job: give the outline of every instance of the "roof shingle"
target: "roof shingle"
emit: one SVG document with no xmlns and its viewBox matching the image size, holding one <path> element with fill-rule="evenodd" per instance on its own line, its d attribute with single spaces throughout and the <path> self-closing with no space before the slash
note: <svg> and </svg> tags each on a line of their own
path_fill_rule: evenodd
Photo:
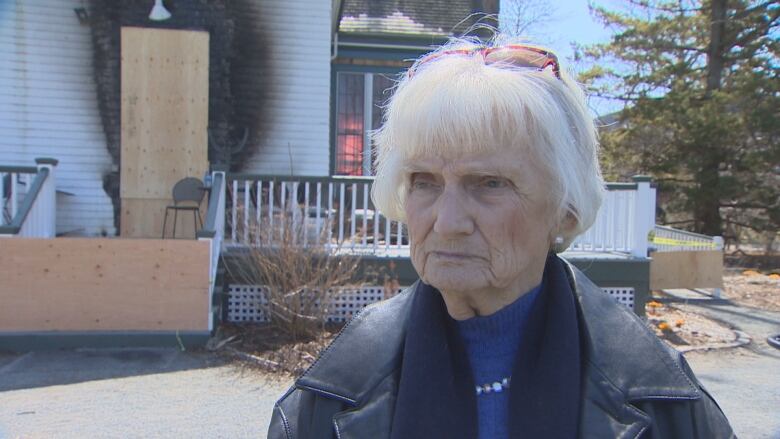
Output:
<svg viewBox="0 0 780 439">
<path fill-rule="evenodd" d="M 339 29 L 339 32 L 369 34 L 400 34 L 445 36 L 462 33 L 485 13 L 497 14 L 498 10 L 497 6 L 498 2 L 473 0 L 344 0 Z M 484 3 L 489 5 L 495 3 L 495 6 L 482 7 Z"/>
</svg>

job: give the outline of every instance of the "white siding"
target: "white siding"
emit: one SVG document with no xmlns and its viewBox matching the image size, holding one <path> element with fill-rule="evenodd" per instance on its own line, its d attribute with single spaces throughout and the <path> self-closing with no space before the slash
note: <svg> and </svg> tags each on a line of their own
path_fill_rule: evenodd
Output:
<svg viewBox="0 0 780 439">
<path fill-rule="evenodd" d="M 267 88 L 263 104 L 266 108 L 264 117 L 259 127 L 263 137 L 259 139 L 258 152 L 249 159 L 244 171 L 257 173 L 281 175 L 303 175 L 326 176 L 329 171 L 330 39 L 331 0 L 309 0 L 289 1 L 276 0 L 256 2 L 258 27 L 264 31 L 269 41 L 268 57 L 269 73 L 264 83 Z"/>
<path fill-rule="evenodd" d="M 58 195 L 57 232 L 76 232 L 85 235 L 115 234 L 112 202 L 102 188 L 103 175 L 111 170 L 111 160 L 106 149 L 106 142 L 98 110 L 92 63 L 92 45 L 89 26 L 81 26 L 73 9 L 86 6 L 82 0 L 0 0 L 0 165 L 34 165 L 35 157 L 51 157 L 60 160 L 56 173 L 57 190 L 71 192 L 74 196 Z"/>
</svg>

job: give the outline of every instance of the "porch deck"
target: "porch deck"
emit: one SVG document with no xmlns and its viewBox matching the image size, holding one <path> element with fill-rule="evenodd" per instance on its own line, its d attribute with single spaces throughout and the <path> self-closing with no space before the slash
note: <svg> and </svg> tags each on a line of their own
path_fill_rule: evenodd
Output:
<svg viewBox="0 0 780 439">
<path fill-rule="evenodd" d="M 88 238 L 54 238 L 56 206 L 54 173 L 38 170 L 39 185 L 24 193 L 12 192 L 3 210 L 14 214 L 10 225 L 0 225 L 0 301 L 5 305 L 0 308 L 0 350 L 20 351 L 69 347 L 170 346 L 202 346 L 210 336 L 219 313 L 219 303 L 214 303 L 223 232 L 225 203 L 224 174 L 216 174 L 205 226 L 196 239 L 133 239 L 98 237 Z M 0 167 L 0 176 L 18 170 Z"/>
<path fill-rule="evenodd" d="M 408 234 L 405 224 L 387 218 L 373 206 L 370 195 L 373 178 L 337 177 L 289 177 L 242 174 L 228 174 L 224 255 L 227 259 L 238 258 L 251 249 L 270 250 L 284 246 L 319 247 L 334 255 L 352 255 L 361 257 L 361 270 L 376 271 L 378 267 L 393 267 L 390 274 L 400 286 L 408 286 L 418 278 L 411 263 Z M 654 226 L 655 192 L 648 178 L 637 178 L 634 183 L 612 183 L 607 185 L 604 203 L 593 226 L 578 238 L 561 255 L 587 274 L 589 278 L 617 300 L 642 315 L 649 292 L 649 265 L 647 236 Z M 259 285 L 243 285 L 227 277 L 228 299 L 223 317 L 230 321 L 253 321 L 264 318 L 257 308 L 263 300 L 264 287 Z M 330 319 L 338 321 L 349 318 L 352 312 L 369 303 L 394 294 L 382 285 L 367 285 L 349 294 L 342 307 L 337 307 Z"/>
</svg>

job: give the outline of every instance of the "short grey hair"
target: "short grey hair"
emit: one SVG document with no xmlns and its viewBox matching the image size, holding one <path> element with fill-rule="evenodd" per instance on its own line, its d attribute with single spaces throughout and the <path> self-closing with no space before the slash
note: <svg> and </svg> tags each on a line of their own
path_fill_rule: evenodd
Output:
<svg viewBox="0 0 780 439">
<path fill-rule="evenodd" d="M 562 68 L 560 80 L 551 71 L 539 71 L 502 64 L 485 64 L 480 56 L 448 54 L 422 64 L 419 59 L 413 66 L 414 76 L 404 75 L 399 81 L 386 107 L 383 124 L 373 135 L 377 156 L 376 176 L 372 191 L 374 205 L 390 219 L 405 221 L 404 204 L 409 182 L 404 167 L 405 161 L 421 156 L 437 156 L 452 157 L 459 154 L 510 148 L 526 148 L 534 155 L 529 158 L 540 165 L 551 178 L 549 189 L 551 201 L 556 208 L 554 221 L 561 227 L 567 218 L 572 227 L 559 230 L 564 247 L 593 224 L 602 201 L 604 186 L 598 162 L 598 141 L 597 132 L 581 88 Z M 473 48 L 483 44 L 472 40 L 454 39 L 433 53 Z"/>
</svg>

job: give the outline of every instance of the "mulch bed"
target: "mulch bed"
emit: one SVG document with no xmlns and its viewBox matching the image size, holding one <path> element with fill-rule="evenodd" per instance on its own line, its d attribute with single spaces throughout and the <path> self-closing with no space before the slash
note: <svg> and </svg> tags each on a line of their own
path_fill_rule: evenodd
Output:
<svg viewBox="0 0 780 439">
<path fill-rule="evenodd" d="M 683 305 L 678 306 L 651 301 L 647 305 L 646 309 L 647 323 L 654 331 L 658 337 L 677 349 L 686 350 L 715 346 L 736 341 L 737 337 L 734 331 L 726 326 L 686 309 Z"/>
<path fill-rule="evenodd" d="M 752 307 L 776 312 L 780 312 L 780 270 L 769 271 L 762 273 L 755 270 L 746 270 L 738 273 L 729 273 L 724 276 L 724 282 L 723 297 L 739 304 Z"/>
<path fill-rule="evenodd" d="M 295 339 L 272 326 L 267 324 L 224 324 L 218 329 L 217 334 L 207 343 L 207 349 L 236 362 L 243 367 L 250 369 L 257 369 L 291 377 L 299 376 L 314 362 L 321 350 L 328 346 L 338 333 L 340 326 L 328 326 L 317 338 L 301 339 Z"/>
<path fill-rule="evenodd" d="M 675 305 L 650 302 L 646 309 L 648 323 L 658 336 L 674 347 L 684 350 L 706 346 L 715 346 L 735 341 L 736 336 L 733 330 L 717 322 L 692 312 L 692 307 L 680 304 Z M 732 270 L 724 275 L 724 286 L 721 297 L 739 305 L 780 312 L 780 274 L 777 269 L 762 273 L 756 270 Z"/>
</svg>

